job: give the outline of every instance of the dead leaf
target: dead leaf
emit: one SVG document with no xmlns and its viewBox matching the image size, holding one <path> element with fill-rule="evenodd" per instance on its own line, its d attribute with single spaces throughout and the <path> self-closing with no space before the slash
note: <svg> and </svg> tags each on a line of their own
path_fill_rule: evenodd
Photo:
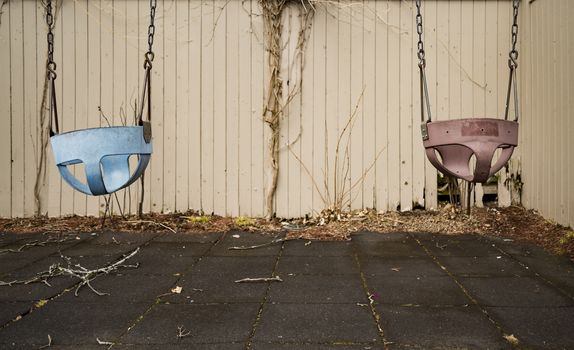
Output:
<svg viewBox="0 0 574 350">
<path fill-rule="evenodd" d="M 504 335 L 504 338 L 510 343 L 514 345 L 517 345 L 519 342 L 517 338 L 512 334 L 510 335 Z"/>
</svg>

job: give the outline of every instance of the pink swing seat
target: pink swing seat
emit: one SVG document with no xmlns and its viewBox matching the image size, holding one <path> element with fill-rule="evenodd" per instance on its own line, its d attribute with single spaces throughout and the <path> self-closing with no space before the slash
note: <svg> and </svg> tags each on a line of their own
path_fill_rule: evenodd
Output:
<svg viewBox="0 0 574 350">
<path fill-rule="evenodd" d="M 472 118 L 455 120 L 426 122 L 422 124 L 423 143 L 428 159 L 441 173 L 475 183 L 484 183 L 504 166 L 510 159 L 515 148 L 518 144 L 518 122 L 491 118 Z M 472 172 L 469 164 L 473 154 L 476 159 L 474 172 Z M 495 151 L 500 148 L 501 150 L 500 156 L 496 162 L 492 164 Z"/>
</svg>

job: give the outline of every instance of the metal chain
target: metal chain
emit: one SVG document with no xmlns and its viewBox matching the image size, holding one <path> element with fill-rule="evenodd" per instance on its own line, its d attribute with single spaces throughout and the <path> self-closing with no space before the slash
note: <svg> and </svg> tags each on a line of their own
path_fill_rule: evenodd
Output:
<svg viewBox="0 0 574 350">
<path fill-rule="evenodd" d="M 518 52 L 516 49 L 517 40 L 518 32 L 518 12 L 520 0 L 513 0 L 513 23 L 511 29 L 511 41 L 512 45 L 511 49 L 509 53 L 509 66 L 515 68 L 517 67 Z"/>
<path fill-rule="evenodd" d="M 416 0 L 415 3 L 417 12 L 416 15 L 416 28 L 418 36 L 417 50 L 417 56 L 419 60 L 420 84 L 421 106 L 421 122 L 425 123 L 425 102 L 426 104 L 427 122 L 431 122 L 432 118 L 431 115 L 430 102 L 425 71 L 426 64 L 424 47 L 423 38 L 423 20 L 421 12 L 421 0 Z M 425 132 L 425 126 L 423 126 L 423 135 Z"/>
<path fill-rule="evenodd" d="M 145 55 L 144 69 L 151 69 L 151 64 L 154 58 L 154 54 L 152 49 L 155 31 L 155 26 L 154 22 L 157 4 L 157 0 L 150 0 L 150 24 L 148 28 L 148 50 Z"/>
<path fill-rule="evenodd" d="M 418 40 L 417 46 L 418 50 L 417 55 L 419 59 L 419 66 L 424 67 L 425 67 L 426 64 L 425 57 L 424 45 L 422 37 L 423 33 L 423 27 L 421 9 L 421 0 L 416 0 L 416 7 L 417 11 L 416 18 L 416 24 L 417 28 Z"/>
<path fill-rule="evenodd" d="M 516 48 L 518 37 L 518 12 L 520 0 L 513 0 L 513 20 L 511 30 L 511 49 L 509 53 L 509 57 L 508 64 L 510 69 L 505 110 L 505 120 L 508 120 L 509 109 L 510 105 L 511 95 L 512 93 L 514 98 L 515 118 L 514 121 L 518 121 L 519 117 L 519 106 L 516 76 L 516 70 L 518 66 L 517 60 L 518 58 L 518 52 Z"/>
<path fill-rule="evenodd" d="M 48 28 L 47 38 L 48 50 L 47 70 L 52 80 L 56 79 L 56 64 L 53 59 L 54 47 L 54 35 L 52 30 L 54 26 L 54 17 L 52 13 L 52 1 L 48 0 L 46 6 L 46 21 Z"/>
</svg>

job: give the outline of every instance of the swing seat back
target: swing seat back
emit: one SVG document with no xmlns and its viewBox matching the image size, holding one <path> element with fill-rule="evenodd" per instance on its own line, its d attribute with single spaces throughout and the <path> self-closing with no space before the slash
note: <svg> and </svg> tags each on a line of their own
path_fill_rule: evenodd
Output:
<svg viewBox="0 0 574 350">
<path fill-rule="evenodd" d="M 463 179 L 470 182 L 484 183 L 507 163 L 512 155 L 514 149 L 518 144 L 518 123 L 514 121 L 488 118 L 474 118 L 472 119 L 464 119 L 423 123 L 422 126 L 423 142 L 428 160 L 443 174 Z M 497 161 L 492 165 L 493 158 L 497 149 L 502 149 Z M 472 171 L 470 162 L 473 155 L 476 159 L 474 171 Z"/>
<path fill-rule="evenodd" d="M 50 139 L 55 161 L 61 175 L 67 183 L 77 190 L 89 195 L 100 195 L 109 194 L 128 186 L 143 174 L 152 154 L 152 143 L 144 138 L 144 126 L 126 126 L 124 127 L 113 127 L 93 128 L 80 130 L 54 135 Z M 85 165 L 86 184 L 79 180 L 69 171 L 68 166 L 81 163 Z M 132 155 L 138 156 L 138 163 L 134 171 L 130 172 L 129 159 Z"/>
</svg>

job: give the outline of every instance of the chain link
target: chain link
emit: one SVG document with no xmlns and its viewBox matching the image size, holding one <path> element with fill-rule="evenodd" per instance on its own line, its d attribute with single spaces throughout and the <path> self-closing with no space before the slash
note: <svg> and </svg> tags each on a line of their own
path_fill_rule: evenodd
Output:
<svg viewBox="0 0 574 350">
<path fill-rule="evenodd" d="M 416 0 L 416 7 L 417 11 L 416 18 L 416 23 L 418 38 L 417 48 L 418 48 L 417 56 L 419 59 L 419 66 L 425 67 L 426 63 L 425 56 L 424 45 L 422 37 L 423 33 L 423 26 L 421 10 L 421 0 Z"/>
<path fill-rule="evenodd" d="M 144 69 L 151 68 L 152 64 L 151 64 L 154 58 L 154 54 L 152 48 L 154 39 L 155 29 L 155 25 L 154 23 L 157 4 L 157 0 L 150 0 L 150 24 L 148 28 L 148 50 L 145 55 Z"/>
</svg>

